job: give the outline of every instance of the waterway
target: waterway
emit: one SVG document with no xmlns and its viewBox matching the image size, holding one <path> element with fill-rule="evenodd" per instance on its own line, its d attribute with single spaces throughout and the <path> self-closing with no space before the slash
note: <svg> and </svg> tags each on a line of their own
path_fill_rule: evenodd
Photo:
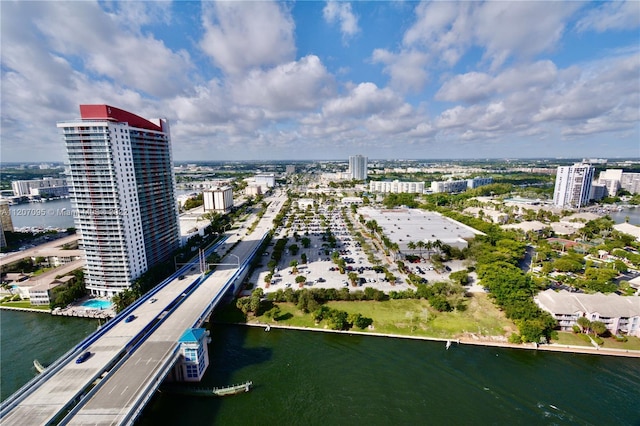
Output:
<svg viewBox="0 0 640 426">
<path fill-rule="evenodd" d="M 4 400 L 35 376 L 36 372 L 32 362 L 37 359 L 44 367 L 52 363 L 97 329 L 98 324 L 97 320 L 53 316 L 43 313 L 21 312 L 6 310 L 0 310 L 0 398 Z"/>
<path fill-rule="evenodd" d="M 386 338 L 273 329 L 268 333 L 259 328 L 215 325 L 212 330 L 213 341 L 209 347 L 211 364 L 201 385 L 210 387 L 227 385 L 253 380 L 254 388 L 248 393 L 222 398 L 184 396 L 160 392 L 150 401 L 137 423 L 141 425 L 270 425 L 274 424 L 307 425 L 521 424 L 528 425 L 640 425 L 640 386 L 640 362 L 636 359 L 469 346 L 453 344 L 447 351 L 444 343 Z M 1 311 L 2 356 L 1 360 L 2 398 L 6 397 L 34 374 L 33 357 L 48 364 L 95 328 L 95 322 L 73 318 L 57 318 L 46 315 Z"/>
</svg>

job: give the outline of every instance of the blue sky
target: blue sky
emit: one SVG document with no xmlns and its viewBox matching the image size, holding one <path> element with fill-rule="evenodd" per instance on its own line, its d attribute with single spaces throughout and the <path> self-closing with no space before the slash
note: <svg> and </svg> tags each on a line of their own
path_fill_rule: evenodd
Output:
<svg viewBox="0 0 640 426">
<path fill-rule="evenodd" d="M 554 1 L 510 2 L 404 2 L 400 1 L 338 2 L 272 2 L 264 1 L 190 2 L 1 1 L 1 161 L 64 161 L 66 151 L 54 123 L 79 117 L 79 103 L 106 103 L 148 118 L 162 117 L 170 120 L 174 160 L 279 160 L 342 159 L 360 153 L 374 159 L 392 158 L 640 157 L 640 1 L 593 2 Z"/>
</svg>

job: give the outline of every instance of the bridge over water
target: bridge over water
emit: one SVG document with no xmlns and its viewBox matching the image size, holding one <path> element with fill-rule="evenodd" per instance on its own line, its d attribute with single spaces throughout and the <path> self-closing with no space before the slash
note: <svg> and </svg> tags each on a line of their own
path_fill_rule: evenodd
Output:
<svg viewBox="0 0 640 426">
<path fill-rule="evenodd" d="M 64 424 L 79 425 L 111 425 L 132 424 L 179 358 L 179 338 L 187 329 L 201 326 L 206 319 L 226 294 L 236 291 L 241 284 L 250 262 L 266 236 L 273 219 L 282 206 L 283 198 L 270 198 L 271 205 L 253 232 L 245 236 L 243 231 L 234 234 L 207 250 L 206 255 L 214 251 L 222 254 L 231 248 L 230 255 L 240 260 L 237 265 L 224 265 L 207 275 L 199 273 L 197 261 L 184 266 L 143 298 L 139 300 L 63 356 L 39 375 L 2 403 L 0 407 L 0 422 L 3 426 L 14 425 Z M 84 351 L 91 351 L 91 357 L 83 363 L 77 365 L 74 360 Z M 123 320 L 132 313 L 138 318 L 128 323 Z M 157 300 L 151 304 L 151 297 Z"/>
</svg>

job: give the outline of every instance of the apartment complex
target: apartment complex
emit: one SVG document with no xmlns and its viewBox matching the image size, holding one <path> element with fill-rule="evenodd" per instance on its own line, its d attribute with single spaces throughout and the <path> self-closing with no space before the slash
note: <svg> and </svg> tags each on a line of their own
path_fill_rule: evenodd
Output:
<svg viewBox="0 0 640 426">
<path fill-rule="evenodd" d="M 233 194 L 231 186 L 226 186 L 203 191 L 204 210 L 222 213 L 228 212 L 233 206 Z"/>
<path fill-rule="evenodd" d="M 169 128 L 167 121 L 163 119 L 148 120 L 126 111 L 106 105 L 80 105 L 81 119 L 57 123 L 65 143 L 69 162 L 72 205 L 75 211 L 75 225 L 81 237 L 81 247 L 86 253 L 85 279 L 86 287 L 92 295 L 110 297 L 129 287 L 131 283 L 149 268 L 167 259 L 179 245 L 179 232 Z"/>
<path fill-rule="evenodd" d="M 571 166 L 558 166 L 555 184 L 553 202 L 555 206 L 563 208 L 579 208 L 588 204 L 591 194 L 591 187 L 595 172 L 595 168 L 591 165 L 583 163 L 577 163 Z"/>
<path fill-rule="evenodd" d="M 575 324 L 576 326 L 578 318 L 585 317 L 591 321 L 601 321 L 612 334 L 622 333 L 632 336 L 640 337 L 640 296 L 620 296 L 616 294 L 605 295 L 600 293 L 593 294 L 573 293 L 562 290 L 558 292 L 550 289 L 538 293 L 534 300 L 539 307 L 548 312 L 556 319 L 561 330 L 570 332 Z"/>
<path fill-rule="evenodd" d="M 367 173 L 368 163 L 368 158 L 361 155 L 349 156 L 349 173 L 351 174 L 351 178 L 355 180 L 366 180 L 368 175 Z"/>
<path fill-rule="evenodd" d="M 475 177 L 477 178 L 458 180 L 437 181 L 431 182 L 431 191 L 435 193 L 440 193 L 444 192 L 449 193 L 462 192 L 468 189 L 472 189 L 493 183 L 493 177 L 488 177 L 484 178 L 480 177 Z"/>
<path fill-rule="evenodd" d="M 44 179 L 22 180 L 12 181 L 12 189 L 15 196 L 31 196 L 52 197 L 65 196 L 69 195 L 68 187 L 66 179 L 62 178 L 42 178 Z"/>
<path fill-rule="evenodd" d="M 632 194 L 640 193 L 640 173 L 633 173 L 625 172 L 621 169 L 608 169 L 601 172 L 598 179 L 598 184 L 604 186 L 606 189 L 606 195 L 612 196 L 616 196 L 619 190 L 623 189 Z"/>
<path fill-rule="evenodd" d="M 371 192 L 392 193 L 414 193 L 423 194 L 425 186 L 424 182 L 402 182 L 398 180 L 392 181 L 369 181 L 369 189 Z"/>
</svg>

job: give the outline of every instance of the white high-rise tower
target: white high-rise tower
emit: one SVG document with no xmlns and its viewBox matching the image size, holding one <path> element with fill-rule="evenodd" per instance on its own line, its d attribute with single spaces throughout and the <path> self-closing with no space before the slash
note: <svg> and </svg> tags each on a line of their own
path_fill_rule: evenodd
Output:
<svg viewBox="0 0 640 426">
<path fill-rule="evenodd" d="M 554 191 L 554 205 L 564 208 L 580 208 L 588 204 L 592 182 L 594 177 L 595 168 L 589 164 L 577 163 L 572 166 L 562 166 L 558 167 Z"/>
<path fill-rule="evenodd" d="M 149 268 L 167 259 L 179 245 L 179 233 L 169 129 L 166 119 L 148 120 L 126 111 L 106 105 L 80 105 L 81 119 L 58 123 L 67 149 L 70 171 L 69 183 L 76 228 L 81 238 L 81 246 L 86 252 L 85 283 L 92 295 L 110 297 L 130 286 L 132 282 Z"/>
<path fill-rule="evenodd" d="M 367 180 L 367 158 L 361 155 L 349 156 L 349 171 L 351 175 L 352 179 L 359 180 Z"/>
</svg>

